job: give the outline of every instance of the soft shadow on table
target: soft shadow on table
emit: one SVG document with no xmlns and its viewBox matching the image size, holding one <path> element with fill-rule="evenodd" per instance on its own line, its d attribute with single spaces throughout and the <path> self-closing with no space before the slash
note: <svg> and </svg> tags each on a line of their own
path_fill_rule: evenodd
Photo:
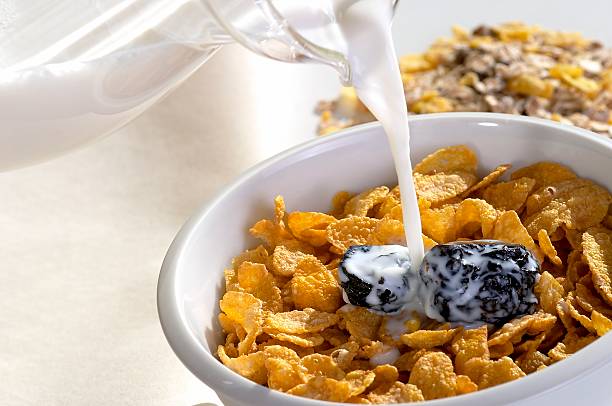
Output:
<svg viewBox="0 0 612 406">
<path fill-rule="evenodd" d="M 217 404 L 211 403 L 202 403 L 193 405 L 194 406 L 218 406 Z"/>
</svg>

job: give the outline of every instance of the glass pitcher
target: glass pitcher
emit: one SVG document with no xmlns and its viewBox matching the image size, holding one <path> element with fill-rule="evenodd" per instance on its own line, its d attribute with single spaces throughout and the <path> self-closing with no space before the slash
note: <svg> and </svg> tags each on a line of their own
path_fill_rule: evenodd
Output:
<svg viewBox="0 0 612 406">
<path fill-rule="evenodd" d="M 85 1 L 59 0 L 31 0 L 26 2 L 14 1 L 3 2 L 0 14 L 0 170 L 4 170 L 40 161 L 62 153 L 121 127 L 161 98 L 195 71 L 223 45 L 235 41 L 266 57 L 289 62 L 312 62 L 325 64 L 335 68 L 344 83 L 350 83 L 350 70 L 341 48 L 321 44 L 333 44 L 338 32 L 334 31 L 334 7 L 341 3 L 350 3 L 358 0 L 94 0 Z"/>
</svg>

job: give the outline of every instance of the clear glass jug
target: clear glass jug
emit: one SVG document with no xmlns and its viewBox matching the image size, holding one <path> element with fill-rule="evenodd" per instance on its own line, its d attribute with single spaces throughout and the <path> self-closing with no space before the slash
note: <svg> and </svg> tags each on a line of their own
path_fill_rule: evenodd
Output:
<svg viewBox="0 0 612 406">
<path fill-rule="evenodd" d="M 224 44 L 235 41 L 264 56 L 288 62 L 314 62 L 326 64 L 337 70 L 343 83 L 350 82 L 350 71 L 343 52 L 321 46 L 312 40 L 328 40 L 337 34 L 333 31 L 334 5 L 358 0 L 85 0 L 31 0 L 24 2 L 15 0 L 2 3 L 0 9 L 0 163 L 0 170 L 21 166 L 57 155 L 112 131 L 125 124 L 149 107 L 196 70 Z"/>
</svg>

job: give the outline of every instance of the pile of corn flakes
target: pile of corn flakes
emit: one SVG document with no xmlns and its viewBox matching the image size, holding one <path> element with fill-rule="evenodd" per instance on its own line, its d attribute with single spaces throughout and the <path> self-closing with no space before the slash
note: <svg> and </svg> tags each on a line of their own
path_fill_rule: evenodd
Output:
<svg viewBox="0 0 612 406">
<path fill-rule="evenodd" d="M 585 128 L 607 137 L 612 136 L 612 49 L 603 47 L 599 42 L 586 39 L 581 34 L 546 30 L 520 23 L 508 23 L 497 26 L 482 26 L 469 33 L 463 28 L 453 26 L 453 37 L 438 39 L 425 53 L 402 56 L 399 61 L 406 98 L 410 112 L 416 114 L 457 111 L 478 111 L 517 114 L 549 119 Z M 357 98 L 353 88 L 343 88 L 339 98 L 330 102 L 321 102 L 317 109 L 320 116 L 319 134 L 328 134 L 339 129 L 375 119 Z"/>
<path fill-rule="evenodd" d="M 541 162 L 513 171 L 507 181 L 501 181 L 511 165 L 500 165 L 482 179 L 476 175 L 477 155 L 464 145 L 437 150 L 413 168 L 423 227 L 423 241 L 427 248 L 439 243 L 486 238 L 525 245 L 541 262 L 541 275 L 534 290 L 540 302 L 534 314 L 521 316 L 503 325 L 464 329 L 413 315 L 403 320 L 397 333 L 397 316 L 384 316 L 344 303 L 336 271 L 342 255 L 349 246 L 405 243 L 399 189 L 380 186 L 355 195 L 342 191 L 333 198 L 331 212 L 286 212 L 282 196 L 274 199 L 274 218 L 259 220 L 249 231 L 264 243 L 233 258 L 232 267 L 225 271 L 225 292 L 220 303 L 219 322 L 225 334 L 225 344 L 218 347 L 218 357 L 229 368 L 252 381 L 289 394 L 330 401 L 366 404 L 413 402 L 461 395 L 514 380 L 563 360 L 612 329 L 612 197 L 607 190 L 589 180 L 580 178 L 570 169 L 555 162 Z"/>
</svg>

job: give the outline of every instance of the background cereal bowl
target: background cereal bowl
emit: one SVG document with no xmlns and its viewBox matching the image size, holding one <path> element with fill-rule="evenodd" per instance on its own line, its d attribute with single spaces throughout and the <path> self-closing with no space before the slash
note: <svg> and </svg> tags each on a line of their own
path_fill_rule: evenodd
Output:
<svg viewBox="0 0 612 406">
<path fill-rule="evenodd" d="M 272 217 L 272 200 L 278 193 L 284 196 L 288 210 L 328 211 L 331 197 L 339 190 L 360 191 L 376 185 L 396 183 L 392 159 L 384 134 L 379 124 L 368 124 L 343 131 L 333 136 L 314 140 L 280 154 L 252 168 L 193 216 L 180 231 L 169 250 L 162 266 L 158 286 L 158 310 L 163 330 L 173 350 L 190 371 L 216 391 L 226 405 L 322 405 L 331 403 L 291 396 L 259 386 L 226 368 L 214 355 L 223 335 L 217 321 L 219 299 L 223 293 L 223 271 L 234 255 L 257 244 L 246 231 L 257 219 Z M 465 143 L 478 152 L 481 175 L 501 163 L 511 163 L 517 168 L 541 160 L 559 161 L 569 166 L 581 176 L 591 179 L 612 190 L 612 143 L 586 131 L 548 121 L 507 115 L 480 113 L 451 113 L 411 117 L 413 160 L 418 161 L 438 147 Z M 519 380 L 470 394 L 425 403 L 434 406 L 501 405 L 586 404 L 607 405 L 612 397 L 612 386 L 608 381 L 612 373 L 612 334 L 608 334 L 566 360 Z"/>
</svg>

